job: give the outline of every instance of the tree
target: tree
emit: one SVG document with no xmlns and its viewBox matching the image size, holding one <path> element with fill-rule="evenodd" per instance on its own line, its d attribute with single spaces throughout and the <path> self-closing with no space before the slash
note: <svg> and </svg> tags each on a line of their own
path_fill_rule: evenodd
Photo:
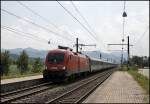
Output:
<svg viewBox="0 0 150 104">
<path fill-rule="evenodd" d="M 145 56 L 143 58 L 143 67 L 148 67 L 149 65 L 149 57 Z"/>
<path fill-rule="evenodd" d="M 36 73 L 41 71 L 42 69 L 43 64 L 42 63 L 40 58 L 35 58 L 33 65 L 33 67 L 32 71 Z"/>
<path fill-rule="evenodd" d="M 148 67 L 149 65 L 149 57 L 145 56 L 140 57 L 138 56 L 133 56 L 131 60 L 131 62 L 135 65 L 139 65 L 137 66 L 142 68 L 143 67 Z"/>
<path fill-rule="evenodd" d="M 28 61 L 29 59 L 27 54 L 23 49 L 23 51 L 20 55 L 17 61 L 17 66 L 19 69 L 21 73 L 22 74 L 28 70 Z"/>
<path fill-rule="evenodd" d="M 9 51 L 5 51 L 4 53 L 1 53 L 1 74 L 4 75 L 2 74 L 8 75 L 10 63 L 11 63 L 10 60 L 11 62 L 10 58 Z"/>
<path fill-rule="evenodd" d="M 133 56 L 131 60 L 133 64 L 138 65 L 140 67 L 142 67 L 142 58 L 138 56 Z"/>
</svg>

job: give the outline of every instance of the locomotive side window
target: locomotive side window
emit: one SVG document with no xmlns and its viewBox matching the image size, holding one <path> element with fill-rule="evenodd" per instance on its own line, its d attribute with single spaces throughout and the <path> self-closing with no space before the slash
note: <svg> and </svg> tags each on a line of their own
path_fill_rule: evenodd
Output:
<svg viewBox="0 0 150 104">
<path fill-rule="evenodd" d="M 53 54 L 49 54 L 48 57 L 48 62 L 52 64 L 58 64 L 63 62 L 64 60 L 64 53 L 55 53 Z"/>
</svg>

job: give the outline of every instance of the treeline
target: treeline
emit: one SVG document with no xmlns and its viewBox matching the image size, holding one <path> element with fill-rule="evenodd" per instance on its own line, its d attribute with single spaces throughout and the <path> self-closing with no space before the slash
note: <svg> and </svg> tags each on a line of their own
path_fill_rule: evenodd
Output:
<svg viewBox="0 0 150 104">
<path fill-rule="evenodd" d="M 134 56 L 130 59 L 130 63 L 133 65 L 135 65 L 141 68 L 148 67 L 149 67 L 149 57 L 145 56 L 140 57 L 138 56 Z"/>
<path fill-rule="evenodd" d="M 34 60 L 30 60 L 29 56 L 28 55 L 25 51 L 22 51 L 22 52 L 18 58 L 19 59 L 15 60 L 10 57 L 10 52 L 8 51 L 4 51 L 6 52 L 2 52 L 1 55 L 1 75 L 8 75 L 11 70 L 10 67 L 10 65 L 17 65 L 17 69 L 19 70 L 20 74 L 22 74 L 30 70 L 31 72 L 36 73 L 41 72 L 43 70 L 44 64 L 41 60 L 40 58 L 35 58 Z M 29 65 L 33 66 L 31 67 L 33 68 L 29 68 Z"/>
</svg>

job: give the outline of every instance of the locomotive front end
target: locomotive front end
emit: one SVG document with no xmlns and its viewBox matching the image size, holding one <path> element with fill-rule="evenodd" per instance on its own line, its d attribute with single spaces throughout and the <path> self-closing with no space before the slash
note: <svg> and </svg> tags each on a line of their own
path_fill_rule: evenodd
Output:
<svg viewBox="0 0 150 104">
<path fill-rule="evenodd" d="M 46 55 L 45 66 L 45 70 L 43 71 L 43 75 L 44 79 L 54 81 L 60 80 L 64 80 L 66 77 L 67 72 L 66 71 L 66 58 L 65 58 L 66 56 L 64 51 L 56 50 L 57 51 L 53 51 L 49 52 L 47 56 Z"/>
</svg>

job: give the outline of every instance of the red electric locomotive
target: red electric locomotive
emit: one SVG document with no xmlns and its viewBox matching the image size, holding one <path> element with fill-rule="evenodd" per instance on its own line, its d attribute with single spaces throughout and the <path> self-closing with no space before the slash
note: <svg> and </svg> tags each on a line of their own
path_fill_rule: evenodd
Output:
<svg viewBox="0 0 150 104">
<path fill-rule="evenodd" d="M 47 57 L 46 55 L 45 65 L 46 67 L 44 71 L 43 70 L 43 75 L 44 79 L 47 79 L 53 81 L 57 81 L 64 80 L 74 75 L 78 75 L 80 72 L 80 74 L 83 73 L 90 72 L 90 70 L 89 57 L 78 53 L 72 52 L 70 48 L 66 47 L 59 46 L 59 49 L 53 50 L 48 52 Z"/>
</svg>

